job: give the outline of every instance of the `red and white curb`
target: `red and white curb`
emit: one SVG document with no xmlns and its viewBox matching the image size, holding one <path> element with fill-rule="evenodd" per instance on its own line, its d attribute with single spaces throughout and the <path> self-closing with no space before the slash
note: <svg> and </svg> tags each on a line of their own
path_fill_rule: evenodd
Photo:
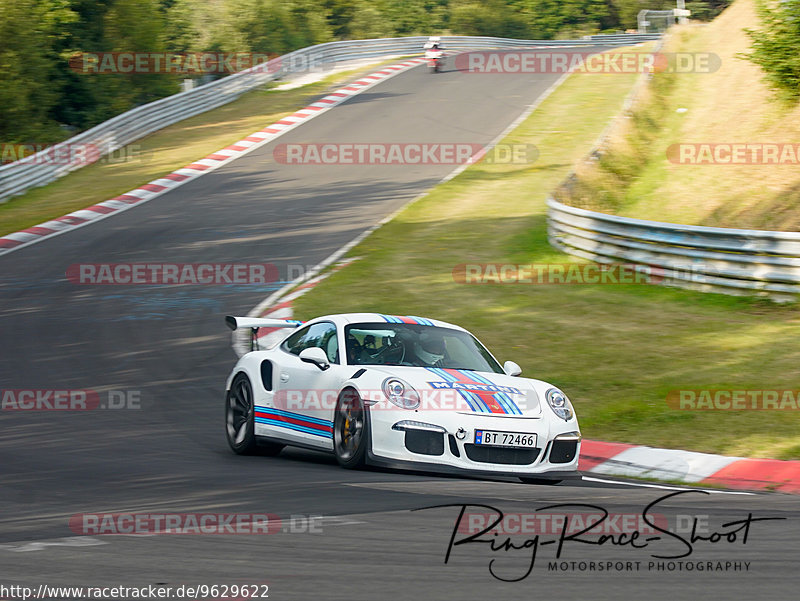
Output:
<svg viewBox="0 0 800 601">
<path fill-rule="evenodd" d="M 143 204 L 220 167 L 272 141 L 278 137 L 385 80 L 425 62 L 423 58 L 416 58 L 383 68 L 342 87 L 300 110 L 222 149 L 173 172 L 114 198 L 17 232 L 0 237 L 0 256 L 41 241 L 82 227 Z"/>
<path fill-rule="evenodd" d="M 800 494 L 800 461 L 788 461 L 734 457 L 679 450 L 654 448 L 620 443 L 610 443 L 585 439 L 582 443 L 579 469 L 585 473 L 632 477 L 642 477 L 745 490 L 765 489 L 796 494 Z"/>
</svg>

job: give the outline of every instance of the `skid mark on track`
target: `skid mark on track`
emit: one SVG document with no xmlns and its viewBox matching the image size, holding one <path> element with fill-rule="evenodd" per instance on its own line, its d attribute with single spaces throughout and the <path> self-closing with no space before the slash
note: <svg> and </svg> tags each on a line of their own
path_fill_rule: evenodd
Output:
<svg viewBox="0 0 800 601">
<path fill-rule="evenodd" d="M 77 536 L 51 540 L 21 542 L 0 544 L 0 551 L 6 551 L 16 553 L 21 553 L 41 551 L 51 547 L 82 547 L 106 545 L 108 543 L 99 539 L 91 537 Z"/>
</svg>

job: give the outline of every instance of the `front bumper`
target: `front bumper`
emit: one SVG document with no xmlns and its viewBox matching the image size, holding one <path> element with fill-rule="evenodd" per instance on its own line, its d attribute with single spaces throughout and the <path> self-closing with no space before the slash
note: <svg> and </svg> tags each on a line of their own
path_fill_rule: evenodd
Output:
<svg viewBox="0 0 800 601">
<path fill-rule="evenodd" d="M 432 463 L 416 460 L 404 460 L 388 459 L 374 455 L 373 451 L 368 451 L 367 463 L 373 466 L 396 470 L 409 470 L 459 475 L 492 477 L 503 476 L 530 476 L 546 480 L 582 480 L 582 474 L 576 470 L 566 471 L 551 470 L 543 472 L 510 473 L 493 470 L 466 468 L 438 463 Z"/>
<path fill-rule="evenodd" d="M 401 411 L 369 411 L 372 443 L 368 459 L 371 464 L 387 467 L 402 467 L 451 473 L 516 476 L 531 476 L 556 479 L 579 478 L 577 470 L 580 447 L 580 434 L 575 420 L 565 421 L 552 416 L 527 417 L 509 416 L 496 417 L 483 414 Z M 475 430 L 490 430 L 536 434 L 537 440 L 534 448 L 511 448 L 475 444 Z"/>
</svg>

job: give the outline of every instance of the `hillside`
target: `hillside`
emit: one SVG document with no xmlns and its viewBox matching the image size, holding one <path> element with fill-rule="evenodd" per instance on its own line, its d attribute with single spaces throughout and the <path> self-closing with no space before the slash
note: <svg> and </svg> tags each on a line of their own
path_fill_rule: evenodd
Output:
<svg viewBox="0 0 800 601">
<path fill-rule="evenodd" d="M 673 29 L 664 47 L 664 52 L 713 53 L 719 56 L 719 69 L 713 73 L 657 74 L 637 98 L 631 116 L 616 123 L 607 151 L 601 160 L 585 164 L 578 171 L 578 183 L 560 197 L 570 204 L 631 217 L 709 226 L 800 231 L 800 157 L 796 156 L 800 141 L 800 106 L 783 103 L 764 82 L 760 68 L 741 57 L 750 51 L 750 41 L 743 28 L 758 28 L 753 0 L 738 0 L 708 25 L 691 24 Z M 791 149 L 780 147 L 779 164 L 680 164 L 675 153 L 669 161 L 667 152 L 677 153 L 677 144 L 691 144 L 701 153 L 700 145 L 741 144 L 793 145 Z"/>
</svg>

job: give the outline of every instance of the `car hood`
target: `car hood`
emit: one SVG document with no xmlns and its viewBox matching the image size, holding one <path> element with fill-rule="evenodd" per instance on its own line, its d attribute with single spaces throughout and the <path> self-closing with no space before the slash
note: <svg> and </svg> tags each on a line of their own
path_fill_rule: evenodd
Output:
<svg viewBox="0 0 800 601">
<path fill-rule="evenodd" d="M 458 412 L 503 417 L 540 417 L 542 410 L 536 387 L 539 381 L 490 372 L 435 368 L 380 366 L 368 366 L 369 370 L 386 378 L 395 377 L 412 386 L 421 396 L 421 410 L 432 409 L 450 409 Z"/>
</svg>

